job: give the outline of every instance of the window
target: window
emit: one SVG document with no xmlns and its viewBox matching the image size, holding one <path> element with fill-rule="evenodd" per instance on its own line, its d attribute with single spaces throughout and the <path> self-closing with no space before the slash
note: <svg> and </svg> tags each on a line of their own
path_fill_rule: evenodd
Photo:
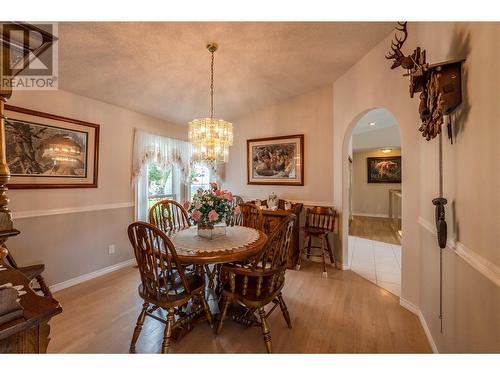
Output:
<svg viewBox="0 0 500 375">
<path fill-rule="evenodd" d="M 148 171 L 147 175 L 148 177 L 147 185 L 148 187 L 148 209 L 157 202 L 164 199 L 169 199 L 176 200 L 176 196 L 174 193 L 173 180 L 173 172 L 172 168 L 165 169 L 158 165 L 156 162 L 152 161 L 147 165 Z"/>
<path fill-rule="evenodd" d="M 193 166 L 190 172 L 190 199 L 196 191 L 200 188 L 204 190 L 209 189 L 209 185 L 211 181 L 211 173 L 210 168 L 203 164 L 197 163 L 193 165 Z"/>
</svg>

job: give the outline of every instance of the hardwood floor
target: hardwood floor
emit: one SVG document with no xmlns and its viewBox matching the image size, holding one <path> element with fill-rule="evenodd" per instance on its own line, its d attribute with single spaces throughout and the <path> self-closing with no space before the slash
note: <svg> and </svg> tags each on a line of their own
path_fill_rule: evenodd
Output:
<svg viewBox="0 0 500 375">
<path fill-rule="evenodd" d="M 400 240 L 393 229 L 390 219 L 385 218 L 358 216 L 354 216 L 349 226 L 349 235 L 373 240 L 383 242 L 399 245 L 401 244 Z"/>
<path fill-rule="evenodd" d="M 320 264 L 313 262 L 303 262 L 301 271 L 287 271 L 284 297 L 291 315 L 293 328 L 289 330 L 278 308 L 269 318 L 274 353 L 430 353 L 431 351 L 422 328 L 417 317 L 399 305 L 399 298 L 350 271 L 330 270 L 327 279 L 323 278 Z M 48 348 L 50 353 L 127 353 L 134 326 L 142 303 L 137 294 L 138 270 L 134 268 L 126 268 L 58 292 L 54 295 L 62 304 L 63 312 L 52 320 L 51 341 Z M 188 335 L 178 342 L 172 341 L 171 353 L 265 353 L 265 345 L 258 327 L 247 328 L 227 319 L 221 334 L 216 336 L 206 322 L 199 323 Z M 163 324 L 147 317 L 143 330 L 137 344 L 137 353 L 159 353 L 163 332 Z"/>
</svg>

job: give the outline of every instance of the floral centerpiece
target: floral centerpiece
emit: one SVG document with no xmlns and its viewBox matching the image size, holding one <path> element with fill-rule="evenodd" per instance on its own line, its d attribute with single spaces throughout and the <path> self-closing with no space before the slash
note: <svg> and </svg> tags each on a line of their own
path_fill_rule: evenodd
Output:
<svg viewBox="0 0 500 375">
<path fill-rule="evenodd" d="M 234 214 L 239 212 L 239 207 L 234 208 L 232 203 L 233 197 L 232 192 L 225 190 L 220 190 L 216 182 L 211 182 L 209 190 L 198 189 L 192 198 L 192 202 L 185 202 L 184 206 L 189 214 L 194 223 L 198 225 L 198 230 L 203 229 L 213 229 L 215 224 L 221 223 L 226 224 L 230 221 Z"/>
</svg>

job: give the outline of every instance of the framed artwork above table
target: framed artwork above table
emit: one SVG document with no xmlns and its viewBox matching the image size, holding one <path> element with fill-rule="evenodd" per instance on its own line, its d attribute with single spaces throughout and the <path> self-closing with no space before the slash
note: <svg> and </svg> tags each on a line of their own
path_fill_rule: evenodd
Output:
<svg viewBox="0 0 500 375">
<path fill-rule="evenodd" d="M 14 189 L 63 188 L 97 188 L 98 169 L 99 125 L 87 122 L 13 106 L 5 105 L 6 127 L 5 131 L 6 157 L 11 176 L 8 187 Z"/>
<path fill-rule="evenodd" d="M 261 185 L 287 185 L 304 186 L 304 134 L 265 138 L 247 140 L 247 177 L 248 184 Z"/>
</svg>

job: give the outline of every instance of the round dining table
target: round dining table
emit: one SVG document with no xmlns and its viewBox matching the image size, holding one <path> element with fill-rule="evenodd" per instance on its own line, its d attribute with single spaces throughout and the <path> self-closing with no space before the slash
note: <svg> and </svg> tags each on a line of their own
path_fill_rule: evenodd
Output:
<svg viewBox="0 0 500 375">
<path fill-rule="evenodd" d="M 220 265 L 227 263 L 246 260 L 255 256 L 261 251 L 267 239 L 267 235 L 262 231 L 247 227 L 241 226 L 229 226 L 225 228 L 226 234 L 212 238 L 208 238 L 198 235 L 198 228 L 193 226 L 170 235 L 170 239 L 175 247 L 177 255 L 181 263 L 188 265 L 196 265 L 204 268 L 207 279 L 207 293 L 213 297 L 217 301 L 221 295 L 218 292 L 220 285 Z M 178 332 L 174 332 L 175 336 L 179 337 L 183 336 L 192 329 L 191 321 L 198 319 L 204 320 L 202 312 L 201 306 L 195 306 L 187 319 L 188 324 L 179 329 Z M 219 313 L 219 309 L 218 302 L 211 304 L 209 299 L 209 306 L 211 306 L 212 313 Z M 237 320 L 239 316 L 245 314 L 246 310 L 235 315 Z"/>
<path fill-rule="evenodd" d="M 205 265 L 212 264 L 220 264 L 238 261 L 242 261 L 250 258 L 258 254 L 267 240 L 267 235 L 263 232 L 252 228 L 241 226 L 228 226 L 226 229 L 226 234 L 212 239 L 197 235 L 197 227 L 194 226 L 177 232 L 169 238 L 175 247 L 179 260 L 185 264 Z"/>
</svg>

